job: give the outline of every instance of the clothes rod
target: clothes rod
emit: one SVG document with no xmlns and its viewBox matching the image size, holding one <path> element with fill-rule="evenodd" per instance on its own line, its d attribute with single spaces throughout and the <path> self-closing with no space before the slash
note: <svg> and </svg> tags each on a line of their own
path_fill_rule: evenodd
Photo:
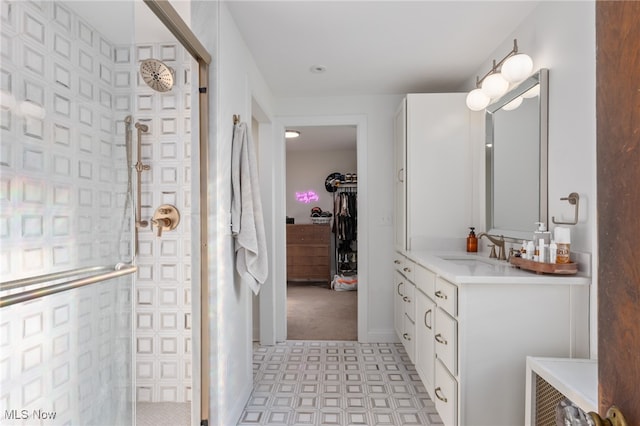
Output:
<svg viewBox="0 0 640 426">
<path fill-rule="evenodd" d="M 19 303 L 30 301 L 50 295 L 93 284 L 122 276 L 132 274 L 136 272 L 138 268 L 134 265 L 127 265 L 123 267 L 116 266 L 109 272 L 91 276 L 58 284 L 54 284 L 46 287 L 30 290 L 2 297 L 0 297 L 0 308 Z"/>
</svg>

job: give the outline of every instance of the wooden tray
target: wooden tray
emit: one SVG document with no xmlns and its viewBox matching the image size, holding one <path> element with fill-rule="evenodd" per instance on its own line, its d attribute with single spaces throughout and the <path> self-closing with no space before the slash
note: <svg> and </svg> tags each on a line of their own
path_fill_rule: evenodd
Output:
<svg viewBox="0 0 640 426">
<path fill-rule="evenodd" d="M 576 274 L 578 269 L 577 263 L 559 264 L 543 263 L 516 257 L 511 257 L 509 262 L 519 268 L 536 272 L 538 274 L 552 274 L 569 275 Z"/>
</svg>

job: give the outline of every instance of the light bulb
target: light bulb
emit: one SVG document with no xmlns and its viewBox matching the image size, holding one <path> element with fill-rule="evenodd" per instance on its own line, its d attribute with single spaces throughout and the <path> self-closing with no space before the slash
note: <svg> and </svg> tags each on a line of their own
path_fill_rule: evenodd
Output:
<svg viewBox="0 0 640 426">
<path fill-rule="evenodd" d="M 501 68 L 501 73 L 508 82 L 515 83 L 526 79 L 531 73 L 533 69 L 533 63 L 531 58 L 525 54 L 516 54 L 516 55 L 509 57 L 504 63 Z"/>
<path fill-rule="evenodd" d="M 503 95 L 508 90 L 509 84 L 503 77 L 500 73 L 495 73 L 486 77 L 482 83 L 481 87 L 483 92 L 492 99 L 497 98 Z"/>
<path fill-rule="evenodd" d="M 523 97 L 519 96 L 518 97 L 514 99 L 502 107 L 502 109 L 508 111 L 513 110 L 517 108 L 521 105 L 523 101 Z"/>
<path fill-rule="evenodd" d="M 537 85 L 533 87 L 526 92 L 521 96 L 524 98 L 533 98 L 539 96 L 540 92 L 540 86 L 538 83 Z"/>
<path fill-rule="evenodd" d="M 468 108 L 474 111 L 479 111 L 485 108 L 490 103 L 490 98 L 480 89 L 474 89 L 467 95 L 466 99 L 466 103 Z"/>
</svg>

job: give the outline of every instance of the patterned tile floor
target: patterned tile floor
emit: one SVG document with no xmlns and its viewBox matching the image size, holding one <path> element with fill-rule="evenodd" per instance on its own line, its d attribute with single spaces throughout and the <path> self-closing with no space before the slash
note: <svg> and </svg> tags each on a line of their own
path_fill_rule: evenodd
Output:
<svg viewBox="0 0 640 426">
<path fill-rule="evenodd" d="M 273 346 L 254 346 L 254 389 L 237 425 L 442 425 L 442 422 L 402 344 L 363 344 L 347 341 L 289 341 Z"/>
</svg>

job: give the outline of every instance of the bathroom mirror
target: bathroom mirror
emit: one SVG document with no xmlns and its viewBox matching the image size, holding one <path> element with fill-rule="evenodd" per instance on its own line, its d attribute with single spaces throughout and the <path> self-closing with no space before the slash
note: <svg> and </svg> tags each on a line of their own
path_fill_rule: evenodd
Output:
<svg viewBox="0 0 640 426">
<path fill-rule="evenodd" d="M 543 222 L 548 226 L 547 151 L 548 105 L 548 69 L 541 69 L 487 107 L 485 119 L 486 185 L 486 228 L 489 233 L 517 239 L 532 239 L 532 232 L 536 229 L 535 222 Z"/>
</svg>

